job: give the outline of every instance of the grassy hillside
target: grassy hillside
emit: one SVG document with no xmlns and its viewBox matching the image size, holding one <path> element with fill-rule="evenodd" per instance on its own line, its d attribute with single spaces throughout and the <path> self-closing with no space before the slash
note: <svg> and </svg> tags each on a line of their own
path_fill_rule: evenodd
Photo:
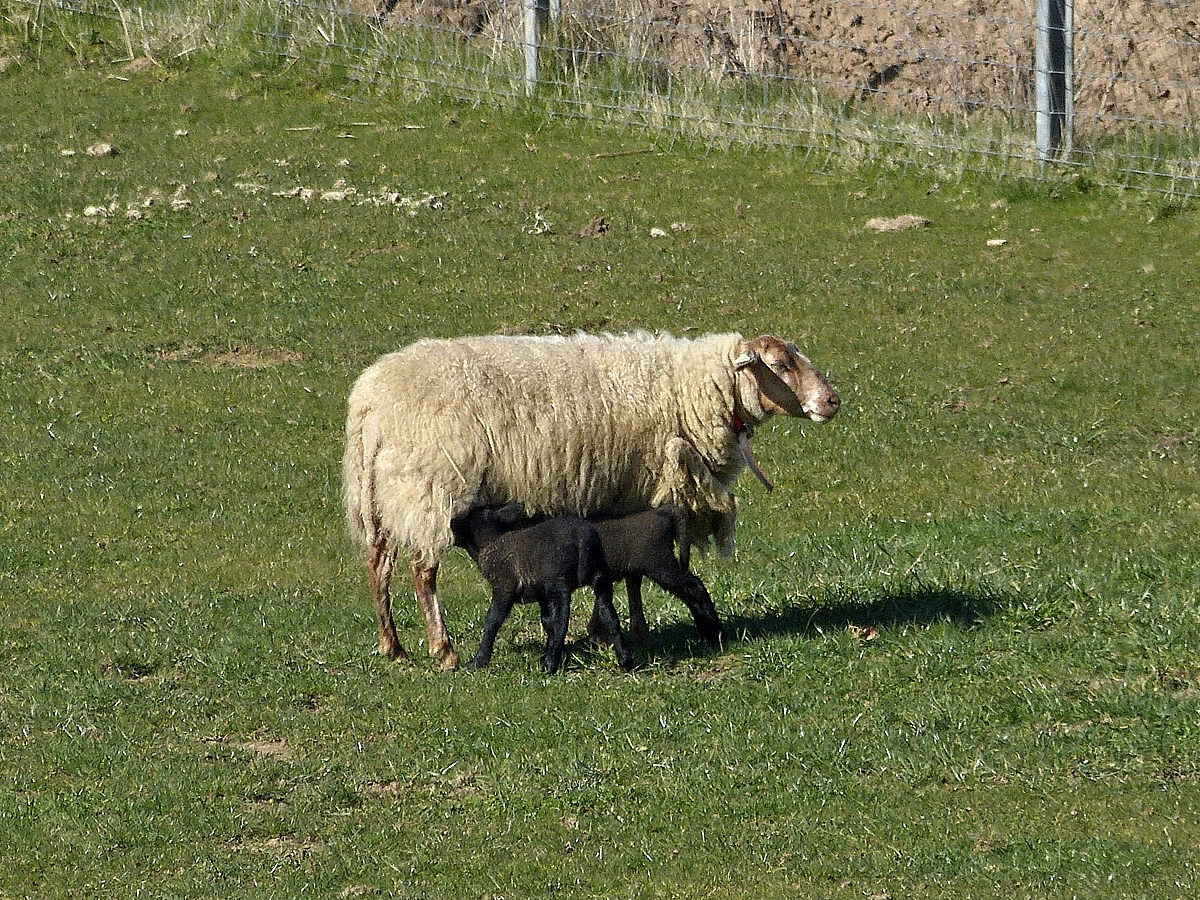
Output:
<svg viewBox="0 0 1200 900">
<path fill-rule="evenodd" d="M 1198 367 L 1194 213 L 1146 196 L 1089 190 L 1086 178 L 1040 185 L 949 180 L 935 171 L 814 173 L 785 152 L 711 154 L 630 132 L 596 130 L 534 109 L 499 111 L 389 95 L 348 103 L 302 64 L 277 72 L 232 69 L 198 53 L 170 68 L 28 58 L 0 74 L 0 410 L 0 897 L 160 896 L 687 897 L 1192 897 L 1200 832 Z M 366 575 L 344 536 L 339 497 L 341 430 L 349 384 L 377 355 L 424 335 L 576 329 L 777 332 L 794 338 L 843 392 L 843 413 L 824 428 L 784 420 L 760 430 L 755 447 L 777 490 L 744 478 L 737 556 L 697 562 L 732 635 L 722 652 L 703 650 L 680 603 L 650 590 L 651 637 L 632 676 L 584 642 L 581 620 L 566 676 L 538 673 L 539 624 L 528 608 L 513 614 L 489 672 L 438 675 L 424 658 L 419 614 L 401 589 L 395 605 L 412 663 L 379 660 Z M 456 552 L 439 584 L 458 646 L 473 653 L 486 605 L 483 581 Z M 924 215 L 930 227 L 891 234 L 864 228 L 870 217 Z M 600 216 L 610 227 L 598 238 L 577 235 Z"/>
</svg>

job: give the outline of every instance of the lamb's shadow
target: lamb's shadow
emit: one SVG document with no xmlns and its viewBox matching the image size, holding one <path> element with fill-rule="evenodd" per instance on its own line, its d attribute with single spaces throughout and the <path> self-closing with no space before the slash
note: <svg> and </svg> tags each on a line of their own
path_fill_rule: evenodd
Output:
<svg viewBox="0 0 1200 900">
<path fill-rule="evenodd" d="M 1001 594 L 983 587 L 966 588 L 917 583 L 857 599 L 853 595 L 830 603 L 798 604 L 770 610 L 760 615 L 722 613 L 725 630 L 725 648 L 737 643 L 781 636 L 809 637 L 843 631 L 851 627 L 887 630 L 907 626 L 928 626 L 943 622 L 964 630 L 976 627 L 998 612 L 1006 604 Z M 679 660 L 707 653 L 689 619 L 682 618 L 673 624 L 653 630 L 649 642 L 639 648 L 652 659 Z"/>
</svg>

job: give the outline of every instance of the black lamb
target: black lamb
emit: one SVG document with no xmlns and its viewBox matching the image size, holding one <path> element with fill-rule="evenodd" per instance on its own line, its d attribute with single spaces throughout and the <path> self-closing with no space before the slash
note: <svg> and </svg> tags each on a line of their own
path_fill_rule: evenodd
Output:
<svg viewBox="0 0 1200 900">
<path fill-rule="evenodd" d="M 604 552 L 596 526 L 585 520 L 571 517 L 553 518 L 525 527 L 512 527 L 523 515 L 523 509 L 518 503 L 498 510 L 476 509 L 452 522 L 456 542 L 471 555 L 493 592 L 479 649 L 471 664 L 475 669 L 488 666 L 498 632 L 516 602 L 539 603 L 547 643 L 542 668 L 551 675 L 561 669 L 570 614 L 571 594 L 580 587 L 591 586 L 595 595 L 593 618 L 599 632 L 611 642 L 619 664 L 629 670 L 634 660 L 623 640 L 618 617 L 612 602 L 612 578 L 605 564 Z"/>
<path fill-rule="evenodd" d="M 710 595 L 701 579 L 690 571 L 690 544 L 686 514 L 679 507 L 664 506 L 615 519 L 594 520 L 603 547 L 606 564 L 613 579 L 625 578 L 629 604 L 629 635 L 634 640 L 645 641 L 649 634 L 644 615 L 641 590 L 643 576 L 683 601 L 692 614 L 701 637 L 708 645 L 721 646 L 724 636 L 723 627 Z M 595 636 L 603 635 L 604 622 L 594 617 L 588 629 Z"/>
</svg>

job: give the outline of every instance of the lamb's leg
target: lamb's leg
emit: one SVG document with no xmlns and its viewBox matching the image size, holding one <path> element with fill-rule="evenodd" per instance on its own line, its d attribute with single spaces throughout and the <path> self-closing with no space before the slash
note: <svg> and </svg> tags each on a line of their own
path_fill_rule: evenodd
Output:
<svg viewBox="0 0 1200 900">
<path fill-rule="evenodd" d="M 420 564 L 414 559 L 411 566 L 413 580 L 417 598 L 425 618 L 430 655 L 437 659 L 441 670 L 452 670 L 458 667 L 459 660 L 449 636 L 436 594 L 436 580 L 438 564 L 427 567 Z"/>
<path fill-rule="evenodd" d="M 600 580 L 593 585 L 596 600 L 592 616 L 599 621 L 612 645 L 619 665 L 626 670 L 633 668 L 634 660 L 624 641 L 619 620 L 612 598 L 612 582 L 605 580 Z"/>
<path fill-rule="evenodd" d="M 642 576 L 638 575 L 631 575 L 626 577 L 626 585 L 629 609 L 629 623 L 628 630 L 630 638 L 635 641 L 643 643 L 649 640 L 649 631 L 644 614 L 644 610 L 641 590 Z"/>
<path fill-rule="evenodd" d="M 724 635 L 723 626 L 710 595 L 701 579 L 688 571 L 684 576 L 678 590 L 672 591 L 682 599 L 692 613 L 696 625 L 702 639 L 710 646 L 722 646 Z"/>
<path fill-rule="evenodd" d="M 500 591 L 495 591 L 485 620 L 482 639 L 477 652 L 471 663 L 472 668 L 482 668 L 487 666 L 490 662 L 498 632 L 510 613 L 513 605 L 513 599 L 506 596 Z"/>
<path fill-rule="evenodd" d="M 643 643 L 649 640 L 649 631 L 645 618 L 641 591 L 642 575 L 628 575 L 625 580 L 629 607 L 629 623 L 628 634 L 631 639 Z M 590 637 L 596 640 L 609 640 L 610 636 L 607 628 L 601 620 L 599 605 L 595 605 L 586 630 Z"/>
<path fill-rule="evenodd" d="M 723 641 L 723 626 L 709 593 L 700 578 L 676 563 L 669 566 L 662 566 L 649 573 L 652 580 L 666 591 L 682 600 L 692 614 L 697 628 L 703 640 L 711 646 L 720 646 Z"/>
<path fill-rule="evenodd" d="M 548 589 L 540 601 L 541 619 L 547 642 L 543 662 L 543 669 L 548 674 L 555 674 L 561 667 L 565 653 L 565 642 L 569 624 L 571 591 L 565 588 Z"/>
<path fill-rule="evenodd" d="M 405 658 L 406 654 L 399 642 L 392 615 L 389 590 L 397 549 L 384 535 L 380 534 L 376 539 L 371 549 L 368 564 L 371 585 L 377 617 L 379 636 L 378 653 L 387 658 Z"/>
</svg>

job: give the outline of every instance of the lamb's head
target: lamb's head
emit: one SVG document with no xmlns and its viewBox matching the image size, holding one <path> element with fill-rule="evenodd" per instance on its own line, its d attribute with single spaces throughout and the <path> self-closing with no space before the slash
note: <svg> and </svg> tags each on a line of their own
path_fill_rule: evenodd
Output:
<svg viewBox="0 0 1200 900">
<path fill-rule="evenodd" d="M 451 528 L 456 544 L 464 549 L 474 559 L 478 558 L 479 551 L 502 535 L 527 522 L 523 505 L 519 503 L 513 503 L 497 508 L 476 507 L 451 521 Z"/>
<path fill-rule="evenodd" d="M 801 354 L 795 344 L 771 335 L 763 335 L 752 340 L 742 340 L 734 367 L 753 381 L 763 411 L 768 414 L 781 414 L 796 417 L 806 417 L 817 423 L 827 422 L 836 415 L 840 406 L 840 398 L 837 392 L 807 358 Z"/>
</svg>

